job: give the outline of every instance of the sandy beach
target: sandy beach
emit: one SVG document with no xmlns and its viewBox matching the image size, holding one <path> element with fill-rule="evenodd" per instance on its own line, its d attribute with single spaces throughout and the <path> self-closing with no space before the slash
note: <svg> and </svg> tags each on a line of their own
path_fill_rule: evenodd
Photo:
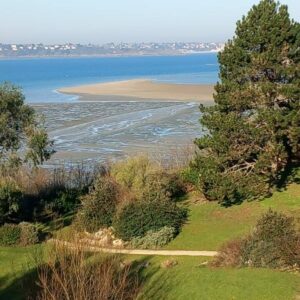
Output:
<svg viewBox="0 0 300 300">
<path fill-rule="evenodd" d="M 58 89 L 58 91 L 62 93 L 79 95 L 82 100 L 87 100 L 92 98 L 93 102 L 98 100 L 105 101 L 105 96 L 111 99 L 112 96 L 117 96 L 119 101 L 128 101 L 128 98 L 144 99 L 158 101 L 166 101 L 201 102 L 213 102 L 213 85 L 203 85 L 181 84 L 169 84 L 156 82 L 149 80 L 140 79 L 138 80 L 133 80 L 103 83 L 78 86 Z"/>
</svg>

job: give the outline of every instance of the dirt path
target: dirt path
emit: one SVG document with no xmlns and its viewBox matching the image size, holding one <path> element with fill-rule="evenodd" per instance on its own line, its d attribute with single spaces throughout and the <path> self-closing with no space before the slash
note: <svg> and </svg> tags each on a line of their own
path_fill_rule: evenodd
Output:
<svg viewBox="0 0 300 300">
<path fill-rule="evenodd" d="M 198 251 L 176 250 L 151 250 L 129 249 L 123 249 L 103 248 L 92 246 L 85 246 L 81 245 L 82 248 L 87 251 L 96 252 L 110 253 L 117 254 L 141 255 L 172 256 L 195 256 L 193 257 L 202 256 L 209 257 L 216 256 L 218 252 L 214 251 Z M 56 244 L 63 245 L 70 248 L 70 249 L 75 248 L 75 245 L 72 243 L 55 239 L 51 239 L 47 241 L 49 242 L 56 243 Z"/>
</svg>

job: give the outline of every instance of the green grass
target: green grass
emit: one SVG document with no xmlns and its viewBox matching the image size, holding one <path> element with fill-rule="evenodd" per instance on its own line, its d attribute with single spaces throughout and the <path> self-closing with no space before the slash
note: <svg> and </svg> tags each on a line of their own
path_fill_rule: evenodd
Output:
<svg viewBox="0 0 300 300">
<path fill-rule="evenodd" d="M 140 300 L 173 299 L 199 299 L 212 300 L 219 299 L 230 300 L 235 299 L 260 300 L 283 300 L 281 299 L 292 300 L 300 291 L 300 276 L 294 274 L 286 273 L 265 269 L 234 269 L 212 268 L 200 265 L 208 259 L 204 257 L 137 257 L 127 256 L 126 259 L 134 259 L 138 261 L 148 261 L 149 265 L 143 272 L 144 283 L 139 298 Z M 26 274 L 28 260 L 31 260 L 31 255 L 38 249 L 32 248 L 1 248 L 0 256 L 1 274 L 1 286 L 0 299 L 25 299 L 24 292 L 24 287 L 19 279 Z M 169 269 L 162 268 L 161 263 L 168 259 L 175 259 L 179 264 Z M 3 278 L 7 279 L 3 282 Z"/>
<path fill-rule="evenodd" d="M 198 299 L 213 300 L 219 299 L 226 300 L 240 299 L 255 300 L 290 300 L 295 299 L 300 287 L 300 277 L 294 274 L 285 273 L 266 269 L 236 269 L 212 268 L 200 265 L 206 258 L 195 258 L 191 257 L 179 258 L 173 258 L 179 263 L 175 267 L 168 269 L 161 268 L 160 263 L 168 258 L 152 258 L 150 261 L 150 266 L 145 272 L 145 276 L 149 276 L 138 299 L 143 300 L 154 300 L 159 299 L 170 300 L 189 299 L 194 300 Z"/>
<path fill-rule="evenodd" d="M 286 190 L 279 192 L 275 192 L 272 197 L 260 201 L 246 202 L 240 205 L 236 205 L 228 208 L 222 207 L 218 204 L 213 202 L 194 204 L 189 204 L 190 212 L 189 220 L 182 230 L 178 237 L 169 244 L 165 249 L 188 250 L 217 250 L 224 242 L 249 233 L 262 213 L 271 208 L 299 218 L 300 214 L 300 184 L 294 184 L 290 185 Z"/>
<path fill-rule="evenodd" d="M 35 260 L 40 253 L 41 245 L 26 247 L 0 247 L 0 299 L 24 299 L 22 293 L 21 287 L 19 284 L 21 279 L 35 267 Z"/>
</svg>

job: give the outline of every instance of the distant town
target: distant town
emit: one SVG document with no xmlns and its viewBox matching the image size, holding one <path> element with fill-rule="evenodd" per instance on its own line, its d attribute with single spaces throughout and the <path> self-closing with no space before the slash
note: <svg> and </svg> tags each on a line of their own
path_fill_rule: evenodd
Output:
<svg viewBox="0 0 300 300">
<path fill-rule="evenodd" d="M 223 49 L 224 44 L 220 43 L 188 42 L 175 42 L 173 43 L 109 43 L 101 45 L 88 44 L 88 45 L 68 43 L 64 44 L 56 44 L 46 45 L 41 43 L 37 44 L 0 44 L 0 57 L 35 57 L 68 56 L 113 56 L 154 55 L 180 55 L 195 54 L 203 52 L 217 52 Z"/>
</svg>

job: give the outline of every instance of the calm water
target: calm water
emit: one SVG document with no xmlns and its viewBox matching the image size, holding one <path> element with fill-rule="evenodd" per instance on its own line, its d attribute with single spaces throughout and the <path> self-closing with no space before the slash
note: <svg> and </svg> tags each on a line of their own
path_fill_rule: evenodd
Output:
<svg viewBox="0 0 300 300">
<path fill-rule="evenodd" d="M 216 54 L 201 54 L 201 55 L 169 57 L 131 57 L 109 58 L 67 58 L 33 59 L 0 60 L 0 81 L 10 81 L 22 87 L 26 96 L 26 101 L 34 105 L 36 109 L 46 117 L 46 123 L 50 137 L 54 139 L 57 152 L 55 159 L 67 161 L 95 160 L 102 161 L 109 159 L 113 159 L 134 153 L 144 153 L 168 155 L 192 143 L 193 139 L 202 134 L 198 120 L 200 116 L 197 103 L 130 102 L 126 103 L 110 102 L 79 102 L 76 96 L 63 95 L 56 92 L 58 88 L 82 84 L 140 78 L 146 78 L 165 82 L 180 83 L 215 83 L 217 79 L 218 67 Z"/>
<path fill-rule="evenodd" d="M 62 102 L 75 100 L 74 98 L 56 93 L 55 90 L 62 87 L 91 83 L 138 78 L 148 78 L 162 81 L 180 83 L 215 83 L 217 79 L 218 66 L 216 53 L 185 56 L 136 57 L 98 58 L 56 58 L 0 60 L 0 82 L 5 81 L 10 81 L 22 87 L 26 96 L 28 102 Z"/>
</svg>

